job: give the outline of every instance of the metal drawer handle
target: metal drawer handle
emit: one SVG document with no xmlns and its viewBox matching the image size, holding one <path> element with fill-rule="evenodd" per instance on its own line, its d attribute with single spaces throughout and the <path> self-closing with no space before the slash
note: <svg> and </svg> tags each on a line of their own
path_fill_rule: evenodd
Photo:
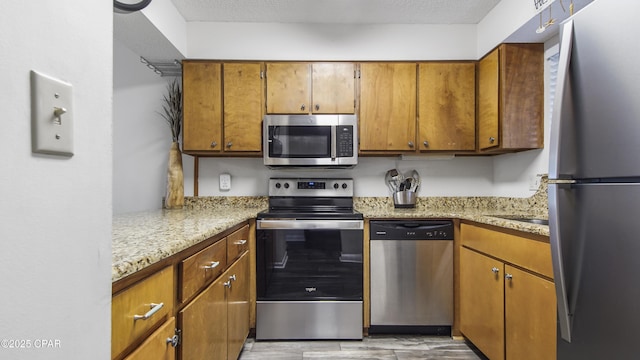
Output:
<svg viewBox="0 0 640 360">
<path fill-rule="evenodd" d="M 500 270 L 496 267 L 494 267 L 490 270 L 494 273 L 497 274 L 499 271 Z"/>
<path fill-rule="evenodd" d="M 213 261 L 209 264 L 211 265 L 204 266 L 205 271 L 206 270 L 213 269 L 220 265 L 220 262 L 218 261 Z"/>
<path fill-rule="evenodd" d="M 243 239 L 241 240 L 236 241 L 232 244 L 237 245 L 243 245 L 247 243 L 247 240 Z"/>
<path fill-rule="evenodd" d="M 151 308 L 148 312 L 143 315 L 134 315 L 134 321 L 139 320 L 146 320 L 149 318 L 163 307 L 164 305 L 163 303 L 155 304 L 156 303 L 152 303 L 150 304 Z"/>
</svg>

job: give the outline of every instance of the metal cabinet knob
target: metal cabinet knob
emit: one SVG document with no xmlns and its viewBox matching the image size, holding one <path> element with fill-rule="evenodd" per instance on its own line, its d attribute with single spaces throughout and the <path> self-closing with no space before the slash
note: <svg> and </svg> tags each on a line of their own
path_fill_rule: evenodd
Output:
<svg viewBox="0 0 640 360">
<path fill-rule="evenodd" d="M 300 108 L 300 110 L 303 110 L 304 111 L 306 107 L 305 104 L 302 104 Z"/>
<path fill-rule="evenodd" d="M 495 142 L 495 138 L 494 137 L 490 137 L 489 140 L 489 142 L 493 144 Z"/>
<path fill-rule="evenodd" d="M 229 279 L 231 281 L 236 281 L 237 279 L 235 274 L 234 274 L 230 276 Z"/>
<path fill-rule="evenodd" d="M 494 273 L 497 274 L 499 271 L 500 270 L 496 267 L 494 267 L 490 270 Z"/>
<path fill-rule="evenodd" d="M 508 274 L 508 272 L 505 276 L 505 279 L 510 280 L 512 280 L 513 276 L 512 274 Z"/>
<path fill-rule="evenodd" d="M 230 289 L 231 289 L 231 280 L 229 280 L 223 283 L 224 287 L 226 287 Z"/>
<path fill-rule="evenodd" d="M 315 106 L 315 110 L 318 111 L 320 108 L 319 104 L 316 104 Z"/>
<path fill-rule="evenodd" d="M 226 148 L 231 148 L 232 146 L 232 142 L 230 142 L 232 141 L 228 142 L 226 146 L 228 147 Z"/>
<path fill-rule="evenodd" d="M 211 145 L 210 145 L 212 148 L 217 146 L 217 142 L 215 141 L 211 142 Z"/>
<path fill-rule="evenodd" d="M 429 142 L 425 140 L 423 143 L 423 144 L 425 147 L 429 147 Z"/>
<path fill-rule="evenodd" d="M 171 345 L 173 348 L 177 347 L 179 342 L 179 338 L 178 335 L 173 335 L 175 336 L 166 339 L 166 343 Z"/>
<path fill-rule="evenodd" d="M 408 144 L 409 147 L 412 148 L 414 147 L 414 143 L 411 141 L 409 141 Z"/>
</svg>

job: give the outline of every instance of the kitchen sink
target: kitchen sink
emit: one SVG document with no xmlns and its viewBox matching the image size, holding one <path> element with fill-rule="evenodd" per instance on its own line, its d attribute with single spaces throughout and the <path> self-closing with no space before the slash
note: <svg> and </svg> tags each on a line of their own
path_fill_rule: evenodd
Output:
<svg viewBox="0 0 640 360">
<path fill-rule="evenodd" d="M 547 219 L 534 218 L 523 217 L 513 216 L 493 216 L 495 217 L 510 220 L 524 222 L 533 224 L 544 225 L 549 225 L 549 223 Z"/>
</svg>

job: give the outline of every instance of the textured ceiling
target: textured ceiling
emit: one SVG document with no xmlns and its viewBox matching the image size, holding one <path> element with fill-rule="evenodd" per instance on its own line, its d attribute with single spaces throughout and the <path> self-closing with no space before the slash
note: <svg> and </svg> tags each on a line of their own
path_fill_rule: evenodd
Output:
<svg viewBox="0 0 640 360">
<path fill-rule="evenodd" d="M 171 0 L 186 21 L 290 23 L 335 23 L 358 24 L 477 24 L 501 0 Z"/>
</svg>

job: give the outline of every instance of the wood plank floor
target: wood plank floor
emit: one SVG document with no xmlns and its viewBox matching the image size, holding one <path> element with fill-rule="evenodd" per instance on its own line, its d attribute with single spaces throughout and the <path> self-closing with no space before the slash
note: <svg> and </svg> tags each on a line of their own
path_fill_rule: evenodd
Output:
<svg viewBox="0 0 640 360">
<path fill-rule="evenodd" d="M 256 341 L 252 338 L 248 339 L 240 356 L 239 360 L 318 360 L 322 359 L 341 360 L 412 360 L 425 359 L 486 360 L 486 358 L 470 344 L 462 340 L 455 340 L 445 336 L 388 335 L 372 335 L 360 341 L 326 341 L 322 340 L 308 341 Z"/>
</svg>

